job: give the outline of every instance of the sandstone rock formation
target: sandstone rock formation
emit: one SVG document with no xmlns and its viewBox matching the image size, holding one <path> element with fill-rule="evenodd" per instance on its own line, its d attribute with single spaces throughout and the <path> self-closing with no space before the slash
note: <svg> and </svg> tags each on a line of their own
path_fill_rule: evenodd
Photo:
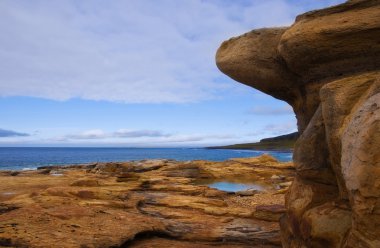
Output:
<svg viewBox="0 0 380 248">
<path fill-rule="evenodd" d="M 221 71 L 240 82 L 258 89 L 274 97 L 285 101 L 292 106 L 297 118 L 300 137 L 296 144 L 294 159 L 297 175 L 286 197 L 287 214 L 281 219 L 283 247 L 380 247 L 380 0 L 352 0 L 343 4 L 326 9 L 309 12 L 297 17 L 295 22 L 292 26 L 284 28 L 258 29 L 223 42 L 216 55 L 217 64 Z"/>
<path fill-rule="evenodd" d="M 293 180 L 294 168 L 288 163 L 280 163 L 267 155 L 258 158 L 233 160 L 222 162 L 198 161 L 180 162 L 172 160 L 153 160 L 118 163 L 103 163 L 79 166 L 53 167 L 45 167 L 35 171 L 21 171 L 17 173 L 6 171 L 0 172 L 0 247 L 150 247 L 165 248 L 169 247 L 188 248 L 197 247 L 204 248 L 209 247 L 234 248 L 252 246 L 266 248 L 281 247 L 279 221 L 280 214 L 284 212 L 284 190 L 277 186 L 281 183 Z M 259 181 L 266 190 L 247 196 L 241 196 L 208 187 L 200 181 L 210 182 L 227 179 Z M 273 181 L 271 175 L 281 175 L 281 180 Z"/>
</svg>

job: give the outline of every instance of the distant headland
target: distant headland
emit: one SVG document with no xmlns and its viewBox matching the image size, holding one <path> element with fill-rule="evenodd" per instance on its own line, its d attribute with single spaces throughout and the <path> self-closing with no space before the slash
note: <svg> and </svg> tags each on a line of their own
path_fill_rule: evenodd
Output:
<svg viewBox="0 0 380 248">
<path fill-rule="evenodd" d="M 276 150 L 293 150 L 296 141 L 299 136 L 299 132 L 294 132 L 292 133 L 283 135 L 269 138 L 261 139 L 259 142 L 251 143 L 236 144 L 224 146 L 217 146 L 207 147 L 207 149 L 233 149 L 256 150 L 269 150 L 267 151 Z"/>
</svg>

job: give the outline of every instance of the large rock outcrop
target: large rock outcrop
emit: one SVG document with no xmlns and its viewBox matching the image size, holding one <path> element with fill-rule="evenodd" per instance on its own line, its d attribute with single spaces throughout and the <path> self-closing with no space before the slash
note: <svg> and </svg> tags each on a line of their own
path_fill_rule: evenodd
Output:
<svg viewBox="0 0 380 248">
<path fill-rule="evenodd" d="M 240 82 L 253 87 L 288 103 L 292 106 L 297 118 L 299 131 L 301 135 L 296 144 L 294 159 L 297 175 L 286 197 L 287 214 L 281 219 L 283 247 L 380 247 L 380 0 L 352 0 L 343 4 L 326 9 L 309 12 L 297 17 L 293 25 L 286 28 L 258 29 L 223 42 L 216 55 L 217 64 L 221 71 Z"/>
<path fill-rule="evenodd" d="M 295 170 L 291 163 L 280 163 L 268 155 L 255 158 L 232 159 L 224 162 L 198 161 L 151 160 L 114 163 L 100 163 L 87 165 L 46 167 L 33 171 L 0 171 L 0 247 L 79 247 L 84 248 L 129 247 L 140 248 L 145 247 L 165 248 L 169 247 L 188 248 L 213 248 L 235 248 L 251 246 L 265 248 L 281 248 L 280 229 L 278 222 L 281 215 L 285 211 L 283 195 L 291 183 Z M 231 193 L 208 187 L 209 183 L 224 181 L 228 179 L 238 182 L 260 182 L 256 191 L 252 189 Z"/>
</svg>

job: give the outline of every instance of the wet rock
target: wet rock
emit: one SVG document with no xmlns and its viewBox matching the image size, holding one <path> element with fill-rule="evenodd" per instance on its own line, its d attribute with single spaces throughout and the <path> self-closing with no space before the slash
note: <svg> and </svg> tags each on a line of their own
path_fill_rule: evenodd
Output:
<svg viewBox="0 0 380 248">
<path fill-rule="evenodd" d="M 246 190 L 240 191 L 235 192 L 236 195 L 243 196 L 251 196 L 256 194 L 260 192 L 259 191 L 254 189 L 250 189 Z"/>
</svg>

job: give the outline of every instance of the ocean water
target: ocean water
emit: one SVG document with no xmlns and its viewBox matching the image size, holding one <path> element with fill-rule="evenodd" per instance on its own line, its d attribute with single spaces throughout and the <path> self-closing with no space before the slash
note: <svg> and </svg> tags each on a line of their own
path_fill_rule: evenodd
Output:
<svg viewBox="0 0 380 248">
<path fill-rule="evenodd" d="M 40 166 L 55 165 L 78 164 L 98 162 L 112 162 L 136 160 L 151 159 L 173 159 L 181 161 L 194 160 L 200 160 L 223 161 L 231 158 L 259 156 L 265 153 L 269 153 L 280 161 L 292 161 L 292 153 L 288 151 L 263 151 L 241 150 L 208 149 L 198 148 L 40 148 L 30 148 L 14 147 L 10 148 L 0 147 L 0 170 L 12 170 L 35 169 Z"/>
</svg>

